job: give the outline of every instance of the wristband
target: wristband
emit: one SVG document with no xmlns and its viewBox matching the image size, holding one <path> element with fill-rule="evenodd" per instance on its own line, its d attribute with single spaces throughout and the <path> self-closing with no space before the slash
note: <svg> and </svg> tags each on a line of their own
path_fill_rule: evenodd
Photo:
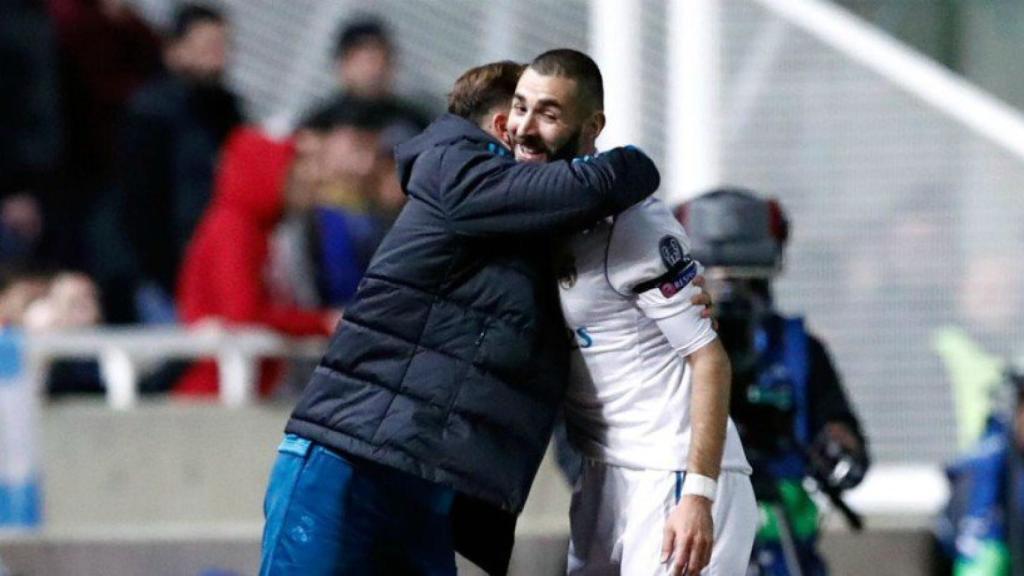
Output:
<svg viewBox="0 0 1024 576">
<path fill-rule="evenodd" d="M 703 497 L 714 502 L 717 490 L 717 483 L 714 479 L 694 473 L 686 473 L 681 493 L 683 496 L 688 495 L 694 495 Z"/>
</svg>

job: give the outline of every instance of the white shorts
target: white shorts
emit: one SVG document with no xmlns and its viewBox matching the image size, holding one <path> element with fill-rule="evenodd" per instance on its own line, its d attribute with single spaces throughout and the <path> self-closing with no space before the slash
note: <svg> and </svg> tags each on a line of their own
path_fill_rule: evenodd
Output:
<svg viewBox="0 0 1024 576">
<path fill-rule="evenodd" d="M 574 489 L 570 513 L 571 531 L 567 574 L 574 576 L 617 575 L 634 576 L 668 575 L 668 565 L 660 562 L 665 520 L 677 502 L 685 473 L 624 468 L 587 459 L 584 464 L 582 474 Z M 709 566 L 701 572 L 701 576 L 743 576 L 746 572 L 758 523 L 758 511 L 749 476 L 741 473 L 723 471 L 719 477 L 716 497 L 712 507 L 714 542 Z"/>
</svg>

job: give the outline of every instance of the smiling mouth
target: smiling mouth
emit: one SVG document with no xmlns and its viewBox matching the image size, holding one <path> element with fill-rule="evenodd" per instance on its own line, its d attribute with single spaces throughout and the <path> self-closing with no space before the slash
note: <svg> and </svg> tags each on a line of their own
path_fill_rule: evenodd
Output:
<svg viewBox="0 0 1024 576">
<path fill-rule="evenodd" d="M 522 161 L 543 161 L 547 159 L 547 152 L 541 148 L 532 147 L 521 143 L 516 143 L 515 150 L 517 158 Z"/>
</svg>

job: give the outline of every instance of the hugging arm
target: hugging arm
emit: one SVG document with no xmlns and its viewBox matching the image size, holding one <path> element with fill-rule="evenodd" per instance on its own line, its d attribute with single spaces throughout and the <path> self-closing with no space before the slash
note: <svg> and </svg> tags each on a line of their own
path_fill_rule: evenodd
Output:
<svg viewBox="0 0 1024 576">
<path fill-rule="evenodd" d="M 439 186 L 442 191 L 441 205 L 456 232 L 470 236 L 516 235 L 570 230 L 583 227 L 603 217 L 618 213 L 652 194 L 660 184 L 660 176 L 652 161 L 637 148 L 625 147 L 587 158 L 543 164 L 516 163 L 507 157 L 481 153 L 468 154 L 465 150 L 455 149 L 448 151 L 442 159 L 442 173 L 451 175 Z"/>
</svg>

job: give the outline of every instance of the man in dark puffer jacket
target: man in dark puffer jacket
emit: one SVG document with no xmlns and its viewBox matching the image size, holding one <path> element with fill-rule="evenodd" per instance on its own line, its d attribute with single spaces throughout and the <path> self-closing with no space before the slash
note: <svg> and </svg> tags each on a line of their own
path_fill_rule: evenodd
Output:
<svg viewBox="0 0 1024 576">
<path fill-rule="evenodd" d="M 568 349 L 553 276 L 548 268 L 552 235 L 574 230 L 621 211 L 653 193 L 660 179 L 653 162 L 634 148 L 618 148 L 597 157 L 540 164 L 516 164 L 501 140 L 512 94 L 522 66 L 507 61 L 470 70 L 458 80 L 449 101 L 450 112 L 396 151 L 400 180 L 410 199 L 376 254 L 352 304 L 289 422 L 267 493 L 262 574 L 455 574 L 453 546 L 493 573 L 506 570 L 516 514 L 520 512 L 545 449 L 564 389 Z M 460 506 L 473 513 L 506 512 L 500 533 L 484 533 L 466 549 L 453 542 Z M 489 539 L 489 551 L 476 546 Z"/>
</svg>

